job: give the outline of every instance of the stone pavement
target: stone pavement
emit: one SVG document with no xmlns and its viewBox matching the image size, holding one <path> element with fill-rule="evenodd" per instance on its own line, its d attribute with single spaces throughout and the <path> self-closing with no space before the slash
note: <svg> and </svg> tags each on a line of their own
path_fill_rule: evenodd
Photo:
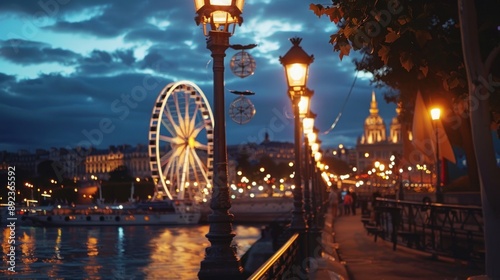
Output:
<svg viewBox="0 0 500 280">
<path fill-rule="evenodd" d="M 379 238 L 375 243 L 373 236 L 368 235 L 362 224 L 360 214 L 354 215 L 337 217 L 332 228 L 330 215 L 326 216 L 322 240 L 323 244 L 323 255 L 316 259 L 317 266 L 311 270 L 310 279 L 318 279 L 333 280 L 337 279 L 360 280 L 369 280 L 373 279 L 382 280 L 416 279 L 443 280 L 459 280 L 483 274 L 483 268 L 462 262 L 443 258 L 433 259 L 430 254 L 410 249 L 399 245 L 396 251 L 392 251 L 392 244 Z"/>
</svg>

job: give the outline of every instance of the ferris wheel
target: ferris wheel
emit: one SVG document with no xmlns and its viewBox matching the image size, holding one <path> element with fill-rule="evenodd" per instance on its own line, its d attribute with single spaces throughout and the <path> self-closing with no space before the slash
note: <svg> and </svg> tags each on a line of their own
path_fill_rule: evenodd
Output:
<svg viewBox="0 0 500 280">
<path fill-rule="evenodd" d="M 211 186 L 213 159 L 213 115 L 206 97 L 199 87 L 190 81 L 179 81 L 167 85 L 159 94 L 153 108 L 150 123 L 148 148 L 150 161 L 150 167 L 155 185 L 155 198 L 184 199 L 199 202 L 205 199 Z"/>
</svg>

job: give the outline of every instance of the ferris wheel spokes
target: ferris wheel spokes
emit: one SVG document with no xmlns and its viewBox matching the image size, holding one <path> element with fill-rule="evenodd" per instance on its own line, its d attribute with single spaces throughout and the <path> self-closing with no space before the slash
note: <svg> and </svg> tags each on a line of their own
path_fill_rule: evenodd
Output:
<svg viewBox="0 0 500 280">
<path fill-rule="evenodd" d="M 150 164 L 153 178 L 157 186 L 157 193 L 166 193 L 167 198 L 187 199 L 199 201 L 204 200 L 208 194 L 207 188 L 211 186 L 210 182 L 212 174 L 213 154 L 213 116 L 205 96 L 196 85 L 188 81 L 183 81 L 169 84 L 161 91 L 153 109 L 151 121 L 149 146 L 150 158 Z"/>
</svg>

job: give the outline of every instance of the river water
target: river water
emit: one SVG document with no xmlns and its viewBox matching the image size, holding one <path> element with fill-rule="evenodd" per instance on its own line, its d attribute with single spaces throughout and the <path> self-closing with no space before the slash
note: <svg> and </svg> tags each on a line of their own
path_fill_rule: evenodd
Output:
<svg viewBox="0 0 500 280">
<path fill-rule="evenodd" d="M 205 235 L 209 230 L 209 225 L 191 225 L 187 226 L 165 226 L 87 227 L 65 227 L 61 228 L 21 227 L 16 229 L 16 262 L 15 273 L 8 273 L 7 254 L 9 250 L 8 237 L 10 230 L 5 227 L 2 231 L 2 270 L 0 279 L 197 279 L 200 263 L 204 257 L 204 251 L 210 244 Z M 261 225 L 232 225 L 236 234 L 234 241 L 238 248 L 238 254 L 240 258 L 260 236 Z"/>
</svg>

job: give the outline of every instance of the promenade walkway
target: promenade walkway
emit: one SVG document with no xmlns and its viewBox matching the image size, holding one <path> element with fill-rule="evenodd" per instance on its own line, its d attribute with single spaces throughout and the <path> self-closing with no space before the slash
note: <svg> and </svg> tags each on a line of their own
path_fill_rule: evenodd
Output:
<svg viewBox="0 0 500 280">
<path fill-rule="evenodd" d="M 323 257 L 317 259 L 318 268 L 311 272 L 310 279 L 338 279 L 361 280 L 397 280 L 402 279 L 449 280 L 459 280 L 466 279 L 470 276 L 480 275 L 484 273 L 482 268 L 462 262 L 442 258 L 432 259 L 430 254 L 417 251 L 399 245 L 396 251 L 392 251 L 392 243 L 379 239 L 375 243 L 373 236 L 368 235 L 362 224 L 360 215 L 337 217 L 332 228 L 330 215 L 328 214 L 325 220 L 325 226 L 322 240 L 324 249 Z M 329 250 L 337 246 L 338 250 Z"/>
</svg>

